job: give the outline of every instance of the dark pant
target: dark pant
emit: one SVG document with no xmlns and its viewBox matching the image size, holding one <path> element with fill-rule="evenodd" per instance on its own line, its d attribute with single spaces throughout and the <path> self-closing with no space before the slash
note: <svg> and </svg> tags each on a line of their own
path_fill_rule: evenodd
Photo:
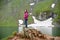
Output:
<svg viewBox="0 0 60 40">
<path fill-rule="evenodd" d="M 24 23 L 26 28 L 27 28 L 27 20 L 26 18 Z"/>
</svg>

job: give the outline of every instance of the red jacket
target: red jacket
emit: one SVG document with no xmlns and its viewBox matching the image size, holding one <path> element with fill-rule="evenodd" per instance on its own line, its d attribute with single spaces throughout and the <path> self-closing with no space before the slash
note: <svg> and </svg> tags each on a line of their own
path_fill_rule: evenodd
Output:
<svg viewBox="0 0 60 40">
<path fill-rule="evenodd" d="M 28 13 L 27 10 L 24 14 L 24 19 L 28 19 Z"/>
</svg>

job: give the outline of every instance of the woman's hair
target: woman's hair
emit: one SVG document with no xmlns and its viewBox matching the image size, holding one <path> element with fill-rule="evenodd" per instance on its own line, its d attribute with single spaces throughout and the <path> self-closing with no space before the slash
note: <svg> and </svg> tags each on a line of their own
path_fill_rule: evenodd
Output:
<svg viewBox="0 0 60 40">
<path fill-rule="evenodd" d="M 27 11 L 27 10 L 28 9 L 24 10 Z"/>
</svg>

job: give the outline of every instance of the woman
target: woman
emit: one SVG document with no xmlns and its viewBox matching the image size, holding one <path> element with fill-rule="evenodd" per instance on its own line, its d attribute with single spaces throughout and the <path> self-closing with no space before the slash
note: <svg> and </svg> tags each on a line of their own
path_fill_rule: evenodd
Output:
<svg viewBox="0 0 60 40">
<path fill-rule="evenodd" d="M 25 10 L 24 15 L 24 23 L 27 29 L 27 25 L 28 17 L 28 12 L 29 11 Z"/>
</svg>

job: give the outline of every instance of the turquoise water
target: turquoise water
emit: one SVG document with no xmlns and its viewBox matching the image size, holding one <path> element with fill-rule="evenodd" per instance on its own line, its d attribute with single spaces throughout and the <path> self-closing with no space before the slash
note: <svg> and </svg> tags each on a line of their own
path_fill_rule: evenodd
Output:
<svg viewBox="0 0 60 40">
<path fill-rule="evenodd" d="M 52 30 L 52 35 L 55 36 L 60 36 L 60 27 L 54 27 Z"/>
<path fill-rule="evenodd" d="M 18 27 L 0 27 L 0 39 L 7 37 L 10 35 L 12 35 L 13 32 L 18 31 Z"/>
</svg>

